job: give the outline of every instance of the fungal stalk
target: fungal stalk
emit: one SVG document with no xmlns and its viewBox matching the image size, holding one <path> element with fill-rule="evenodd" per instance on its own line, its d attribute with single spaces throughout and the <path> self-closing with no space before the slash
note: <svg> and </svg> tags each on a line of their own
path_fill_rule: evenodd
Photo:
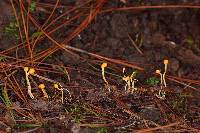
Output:
<svg viewBox="0 0 200 133">
<path fill-rule="evenodd" d="M 30 71 L 28 67 L 24 67 L 24 70 L 27 84 L 28 92 L 29 96 L 33 99 L 34 99 L 34 97 L 31 91 L 32 90 L 30 82 L 28 77 L 30 73 L 29 71 Z M 35 70 L 32 68 L 31 71 L 31 73 Z"/>
<path fill-rule="evenodd" d="M 163 75 L 163 83 L 165 87 L 167 86 L 166 83 L 165 77 L 167 70 L 167 66 L 169 62 L 168 60 L 164 60 L 163 62 L 165 66 L 164 72 Z"/>
<path fill-rule="evenodd" d="M 105 77 L 105 68 L 107 67 L 107 63 L 103 63 L 101 66 L 102 72 L 102 77 L 105 83 L 108 88 L 108 89 L 110 93 L 110 88 L 108 86 L 108 82 Z"/>
<path fill-rule="evenodd" d="M 125 76 L 125 74 L 122 78 L 122 81 L 123 79 L 126 83 L 124 87 L 126 89 L 124 90 L 132 93 L 136 90 L 138 89 L 136 88 L 135 87 L 135 81 L 137 81 L 137 79 L 134 79 L 134 76 L 136 72 L 133 71 L 131 75 L 129 76 Z M 125 71 L 125 68 L 123 68 L 123 75 Z"/>
<path fill-rule="evenodd" d="M 132 93 L 138 89 L 136 88 L 135 87 L 135 81 L 137 81 L 137 79 L 134 79 L 134 76 L 136 72 L 134 71 L 133 71 L 130 77 L 131 86 L 132 90 Z"/>
<path fill-rule="evenodd" d="M 156 70 L 156 73 L 160 75 L 160 81 L 161 87 L 163 84 L 163 76 L 161 72 L 159 71 L 161 70 Z"/>
<path fill-rule="evenodd" d="M 156 94 L 156 97 L 160 99 L 165 99 L 165 92 L 162 92 L 162 90 L 159 90 L 158 94 Z"/>
<path fill-rule="evenodd" d="M 126 82 L 125 87 L 124 85 L 125 91 L 130 91 L 131 87 L 130 77 L 129 76 L 125 76 L 121 79 L 124 80 Z"/>
<path fill-rule="evenodd" d="M 58 84 L 56 82 L 54 85 L 54 88 L 60 91 L 61 91 L 61 96 L 62 94 L 61 99 L 62 103 L 64 103 L 64 99 L 63 101 L 64 97 L 64 95 L 62 87 L 60 88 Z"/>
</svg>

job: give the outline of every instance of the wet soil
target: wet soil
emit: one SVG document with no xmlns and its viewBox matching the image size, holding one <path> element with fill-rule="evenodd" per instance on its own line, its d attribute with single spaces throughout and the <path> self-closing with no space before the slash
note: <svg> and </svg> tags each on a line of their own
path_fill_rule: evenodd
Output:
<svg viewBox="0 0 200 133">
<path fill-rule="evenodd" d="M 166 92 L 170 93 L 166 96 L 166 100 L 156 100 L 153 93 L 159 91 L 160 85 L 152 86 L 147 85 L 146 80 L 151 77 L 159 77 L 154 74 L 155 70 L 164 68 L 163 62 L 164 58 L 169 60 L 167 75 L 174 76 L 178 78 L 188 79 L 200 82 L 200 9 L 149 9 L 100 12 L 88 26 L 68 43 L 68 45 L 96 54 L 106 57 L 125 61 L 144 68 L 144 71 L 138 71 L 136 86 L 139 88 L 149 88 L 146 90 L 142 90 L 136 93 L 132 94 L 124 92 L 124 83 L 118 75 L 123 75 L 122 70 L 124 66 L 117 64 L 109 64 L 106 75 L 113 93 L 109 93 L 105 87 L 101 75 L 100 61 L 93 57 L 83 53 L 75 52 L 72 54 L 60 49 L 44 60 L 44 63 L 66 66 L 71 79 L 69 83 L 67 74 L 58 75 L 49 71 L 58 69 L 57 66 L 51 67 L 45 64 L 40 64 L 37 70 L 48 70 L 48 72 L 40 71 L 37 73 L 59 82 L 68 89 L 64 91 L 65 96 L 63 105 L 61 102 L 58 91 L 53 90 L 50 83 L 46 84 L 49 89 L 47 91 L 51 98 L 47 100 L 43 98 L 41 93 L 37 88 L 37 83 L 44 82 L 44 80 L 33 77 L 34 94 L 37 98 L 33 100 L 27 96 L 29 107 L 17 97 L 17 95 L 9 89 L 9 93 L 14 107 L 25 108 L 30 107 L 34 112 L 34 117 L 38 120 L 45 121 L 47 126 L 38 129 L 38 132 L 57 132 L 92 133 L 100 130 L 97 128 L 89 128 L 86 126 L 81 126 L 80 122 L 89 123 L 101 123 L 102 121 L 107 124 L 112 120 L 125 120 L 118 125 L 105 127 L 108 132 L 133 131 L 140 129 L 146 128 L 145 123 L 142 118 L 151 121 L 150 123 L 155 127 L 151 122 L 155 122 L 161 125 L 183 118 L 187 119 L 187 124 L 191 127 L 198 129 L 199 120 L 194 121 L 194 115 L 199 116 L 200 111 L 191 109 L 193 107 L 199 108 L 199 92 L 173 81 L 167 81 L 167 87 Z M 18 42 L 14 36 L 8 36 L 5 32 L 5 28 L 13 19 L 13 15 L 12 8 L 9 2 L 1 1 L 0 6 L 3 10 L 0 14 L 0 52 L 15 46 Z M 167 2 L 166 0 L 152 1 L 141 1 L 137 2 L 109 1 L 104 5 L 103 9 L 109 7 L 119 7 L 149 5 L 186 4 L 191 1 L 183 0 Z M 70 28 L 63 28 L 52 35 L 59 43 L 76 27 L 83 21 L 84 17 L 70 24 Z M 26 96 L 25 77 L 22 70 L 16 69 L 16 79 L 21 85 Z M 49 15 L 39 8 L 33 15 L 36 20 L 42 24 Z M 45 50 L 51 46 L 52 42 L 45 38 L 39 42 L 40 44 L 36 46 L 37 51 Z M 85 2 L 72 0 L 71 2 L 61 1 L 62 5 L 69 6 L 76 6 Z M 127 108 L 143 117 L 130 116 L 129 112 L 127 113 Z M 55 18 L 67 9 L 59 8 L 56 12 Z M 54 0 L 49 1 L 42 0 L 38 2 L 54 4 Z M 126 74 L 130 74 L 134 69 L 126 67 Z M 23 57 L 26 53 L 22 50 L 19 54 L 19 57 Z M 13 131 L 21 131 L 21 128 L 14 127 Z M 181 95 L 190 95 L 194 95 L 194 98 L 186 97 Z M 193 4 L 200 5 L 198 0 L 194 0 Z M 194 85 L 195 88 L 199 89 L 200 85 Z M 5 114 L 5 110 L 1 109 L 2 115 Z M 7 55 L 14 56 L 14 52 Z M 102 115 L 101 121 L 97 118 Z M 71 97 L 69 96 L 68 91 L 70 91 Z M 30 28 L 30 31 L 34 30 L 34 28 Z M 5 130 L 2 124 L 1 128 Z M 12 63 L 8 59 L 8 63 Z M 4 119 L 4 115 L 0 116 Z M 3 74 L 0 78 L 3 79 Z M 57 26 L 49 28 L 52 29 Z"/>
</svg>

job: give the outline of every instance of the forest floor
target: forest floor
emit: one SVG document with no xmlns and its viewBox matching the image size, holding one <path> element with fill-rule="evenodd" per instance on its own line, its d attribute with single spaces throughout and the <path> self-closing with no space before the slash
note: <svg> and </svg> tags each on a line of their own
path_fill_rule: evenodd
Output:
<svg viewBox="0 0 200 133">
<path fill-rule="evenodd" d="M 82 133 L 145 132 L 200 132 L 200 20 L 200 0 L 178 0 L 174 1 L 162 0 L 99 0 L 94 1 L 90 0 L 73 0 L 69 1 L 61 0 L 26 0 L 22 1 L 16 0 L 4 0 L 0 2 L 0 75 L 0 132 L 51 132 Z"/>
</svg>

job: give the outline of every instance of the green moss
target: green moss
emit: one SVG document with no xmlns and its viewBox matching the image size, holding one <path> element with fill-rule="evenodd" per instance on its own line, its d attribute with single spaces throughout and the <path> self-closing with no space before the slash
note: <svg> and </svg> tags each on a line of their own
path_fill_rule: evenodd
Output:
<svg viewBox="0 0 200 133">
<path fill-rule="evenodd" d="M 30 12 L 32 12 L 36 11 L 36 2 L 35 1 L 31 1 L 33 2 L 31 3 L 29 8 Z"/>
<path fill-rule="evenodd" d="M 107 133 L 107 129 L 103 127 L 99 127 L 97 133 Z"/>
<path fill-rule="evenodd" d="M 156 77 L 151 77 L 147 79 L 146 82 L 147 84 L 151 86 L 155 86 L 158 85 L 159 81 Z"/>
<path fill-rule="evenodd" d="M 13 37 L 17 40 L 19 40 L 19 30 L 18 29 L 19 27 L 15 21 L 12 21 L 5 27 L 4 32 L 5 34 L 10 37 Z"/>
</svg>

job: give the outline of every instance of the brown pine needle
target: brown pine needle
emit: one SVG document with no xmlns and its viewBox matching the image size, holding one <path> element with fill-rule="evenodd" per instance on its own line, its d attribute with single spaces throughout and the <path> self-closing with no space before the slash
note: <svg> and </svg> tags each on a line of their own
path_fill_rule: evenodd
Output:
<svg viewBox="0 0 200 133">
<path fill-rule="evenodd" d="M 140 54 L 143 55 L 143 53 L 139 48 L 135 42 L 128 33 L 128 37 L 133 45 Z"/>
</svg>

